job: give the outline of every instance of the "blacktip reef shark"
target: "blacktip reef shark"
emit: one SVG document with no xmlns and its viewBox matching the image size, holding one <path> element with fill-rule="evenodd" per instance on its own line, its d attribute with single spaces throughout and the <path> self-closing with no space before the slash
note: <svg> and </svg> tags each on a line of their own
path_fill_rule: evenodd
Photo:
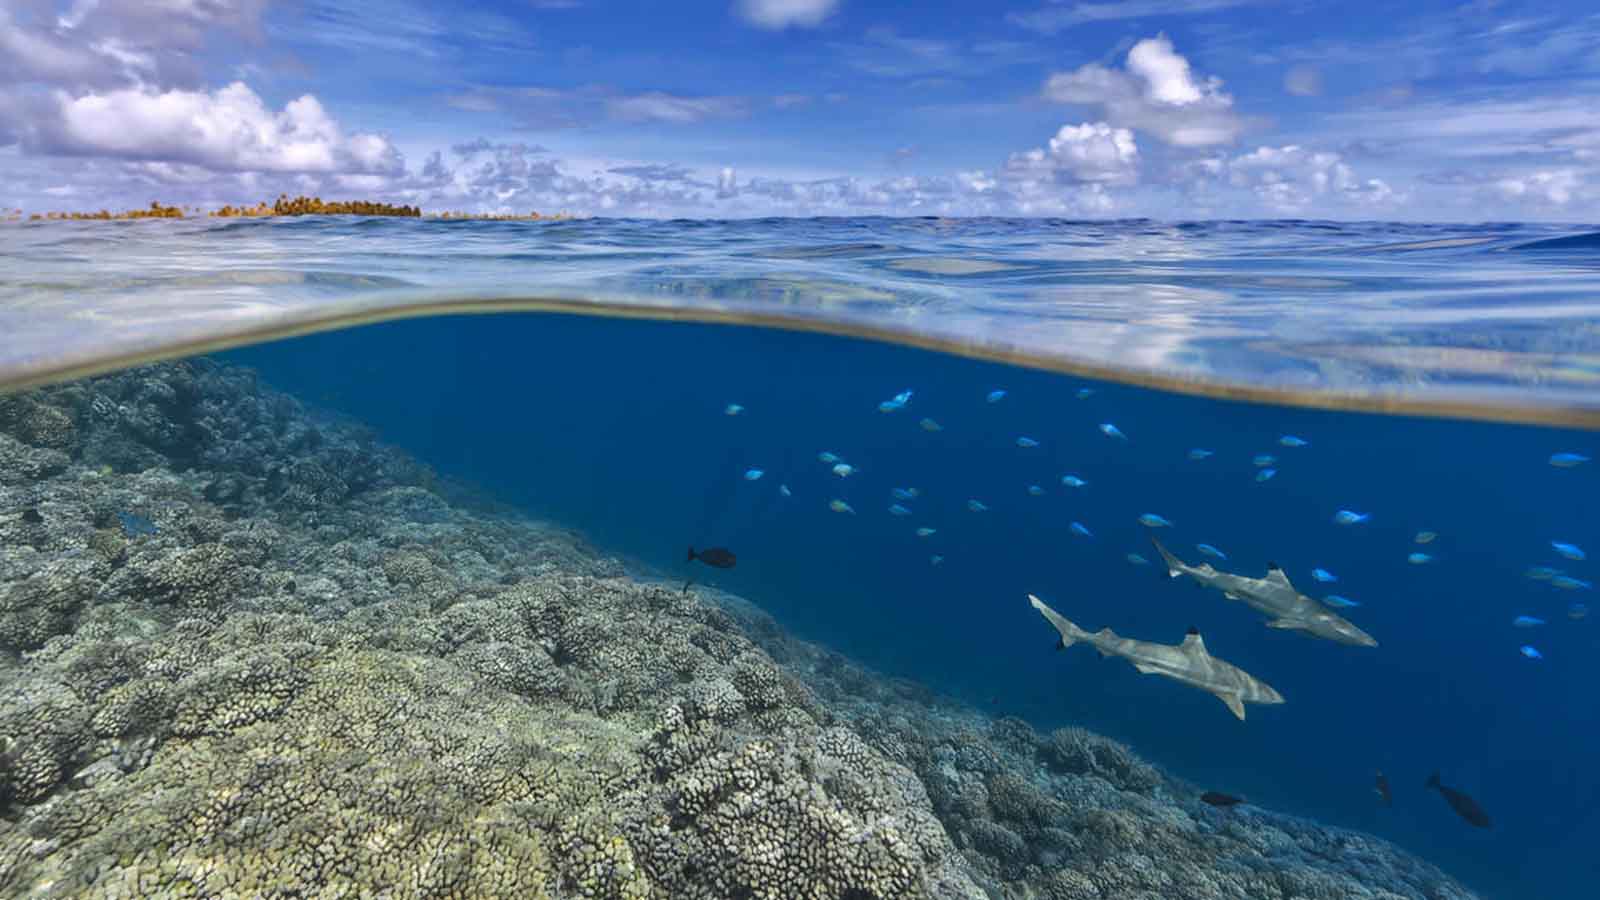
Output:
<svg viewBox="0 0 1600 900">
<path fill-rule="evenodd" d="M 1103 656 L 1119 656 L 1129 661 L 1141 673 L 1162 675 L 1208 692 L 1219 698 L 1238 719 L 1245 720 L 1244 703 L 1279 704 L 1285 700 L 1276 690 L 1242 670 L 1210 655 L 1198 630 L 1191 628 L 1182 642 L 1176 645 L 1147 642 L 1118 636 L 1108 628 L 1089 633 L 1059 614 L 1031 593 L 1029 601 L 1061 635 L 1056 649 L 1063 649 L 1077 642 L 1091 643 Z"/>
<path fill-rule="evenodd" d="M 1272 619 L 1266 623 L 1269 628 L 1297 630 L 1336 642 L 1360 646 L 1377 646 L 1377 641 L 1352 623 L 1331 611 L 1323 604 L 1295 590 L 1281 567 L 1271 563 L 1264 578 L 1252 578 L 1219 571 L 1208 563 L 1192 566 L 1183 562 L 1172 554 L 1153 536 L 1152 541 L 1165 563 L 1169 577 L 1189 576 L 1202 586 L 1217 589 L 1228 599 L 1241 601 Z"/>
</svg>

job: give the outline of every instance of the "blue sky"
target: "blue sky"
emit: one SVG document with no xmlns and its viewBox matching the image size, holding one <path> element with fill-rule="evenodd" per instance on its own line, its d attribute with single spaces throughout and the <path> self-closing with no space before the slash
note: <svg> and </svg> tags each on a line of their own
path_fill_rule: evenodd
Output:
<svg viewBox="0 0 1600 900">
<path fill-rule="evenodd" d="M 440 209 L 654 216 L 870 214 L 1192 218 L 1275 217 L 1432 220 L 1594 220 L 1600 193 L 1600 13 L 1579 0 L 1375 3 L 1257 0 L 1143 0 L 891 3 L 862 0 L 725 0 L 705 3 L 504 0 L 456 5 L 422 0 L 70 0 L 0 0 L 0 208 L 81 209 L 143 205 L 151 199 L 198 204 L 250 202 L 285 192 L 382 199 Z"/>
</svg>

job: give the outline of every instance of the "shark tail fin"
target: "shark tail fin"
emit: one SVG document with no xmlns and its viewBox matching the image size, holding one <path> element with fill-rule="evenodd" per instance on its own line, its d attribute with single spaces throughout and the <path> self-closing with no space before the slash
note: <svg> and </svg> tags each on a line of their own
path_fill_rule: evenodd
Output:
<svg viewBox="0 0 1600 900">
<path fill-rule="evenodd" d="M 1056 649 L 1063 649 L 1089 636 L 1087 632 L 1083 631 L 1079 626 L 1062 616 L 1034 595 L 1028 594 L 1030 604 L 1044 616 L 1058 631 L 1060 639 Z"/>
<path fill-rule="evenodd" d="M 1150 540 L 1161 556 L 1166 567 L 1169 578 L 1176 578 L 1183 574 L 1184 563 L 1168 551 L 1158 539 L 1152 536 Z"/>
<path fill-rule="evenodd" d="M 1441 787 L 1441 782 L 1439 772 L 1434 772 L 1428 779 L 1424 787 L 1428 788 L 1437 789 Z"/>
</svg>

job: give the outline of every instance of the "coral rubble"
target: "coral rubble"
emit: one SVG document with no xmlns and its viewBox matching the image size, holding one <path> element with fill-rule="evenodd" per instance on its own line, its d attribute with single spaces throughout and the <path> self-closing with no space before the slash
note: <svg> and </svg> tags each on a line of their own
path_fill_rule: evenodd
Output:
<svg viewBox="0 0 1600 900">
<path fill-rule="evenodd" d="M 1221 814 L 1123 746 L 1078 728 L 1041 735 L 1021 720 L 990 718 L 786 636 L 769 617 L 737 598 L 654 585 L 560 529 L 496 508 L 351 425 L 260 386 L 250 373 L 196 359 L 0 398 L 0 896 L 794 898 L 1469 898 L 1469 893 L 1436 870 L 1375 839 L 1253 809 Z M 122 514 L 152 526 L 126 530 Z"/>
</svg>

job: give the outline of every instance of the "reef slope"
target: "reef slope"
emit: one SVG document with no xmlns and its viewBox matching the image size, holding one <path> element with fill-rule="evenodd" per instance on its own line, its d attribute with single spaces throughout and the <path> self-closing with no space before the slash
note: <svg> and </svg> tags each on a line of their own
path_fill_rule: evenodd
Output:
<svg viewBox="0 0 1600 900">
<path fill-rule="evenodd" d="M 1017 719 L 995 719 L 785 635 L 772 619 L 739 598 L 654 584 L 565 531 L 489 504 L 347 422 L 261 386 L 250 372 L 195 359 L 0 398 L 0 896 L 199 897 L 1012 898 L 1467 898 L 1473 895 L 1432 867 L 1375 838 L 1249 808 L 1223 814 L 1192 801 L 1193 791 L 1113 742 L 1076 728 L 1043 735 Z"/>
</svg>

